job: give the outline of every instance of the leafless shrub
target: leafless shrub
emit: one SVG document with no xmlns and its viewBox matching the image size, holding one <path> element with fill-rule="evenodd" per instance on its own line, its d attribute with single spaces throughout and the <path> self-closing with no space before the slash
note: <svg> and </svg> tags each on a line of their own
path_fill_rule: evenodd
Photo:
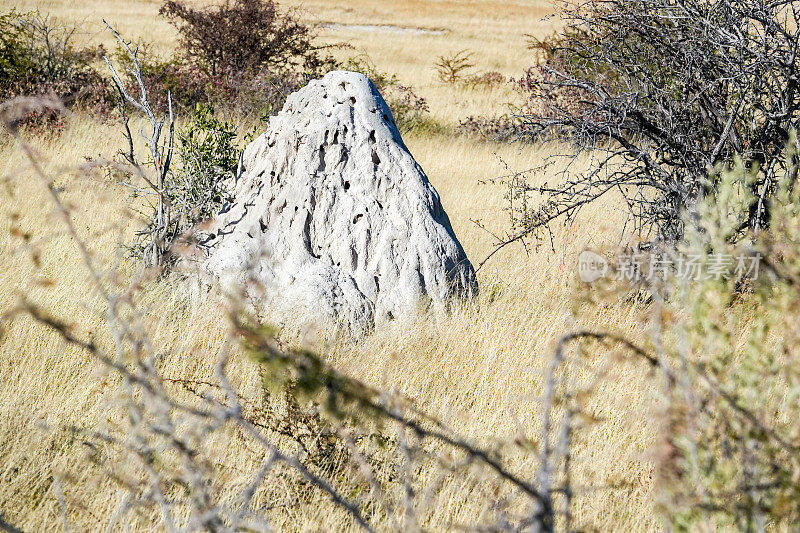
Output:
<svg viewBox="0 0 800 533">
<path fill-rule="evenodd" d="M 527 206 L 514 217 L 519 223 L 504 244 L 538 233 L 555 219 L 571 219 L 582 207 L 612 192 L 622 194 L 629 208 L 631 225 L 643 238 L 674 242 L 686 231 L 682 211 L 691 210 L 698 199 L 717 193 L 717 183 L 704 181 L 708 169 L 738 154 L 760 166 L 759 178 L 752 185 L 756 200 L 741 221 L 740 232 L 764 228 L 775 187 L 775 176 L 783 164 L 779 156 L 790 129 L 797 126 L 800 103 L 797 87 L 800 12 L 795 1 L 735 0 L 712 2 L 704 0 L 572 0 L 562 3 L 566 30 L 555 39 L 534 44 L 544 59 L 524 81 L 532 99 L 531 111 L 523 117 L 523 134 L 530 139 L 555 138 L 569 141 L 578 153 L 593 152 L 590 170 L 576 173 L 568 164 L 559 183 L 533 187 L 523 175 L 515 183 L 516 206 Z"/>
<path fill-rule="evenodd" d="M 145 262 L 153 266 L 161 264 L 167 249 L 167 237 L 171 224 L 171 215 L 167 192 L 166 183 L 173 155 L 174 141 L 174 118 L 172 106 L 171 95 L 167 95 L 167 112 L 160 118 L 149 101 L 141 66 L 138 59 L 138 47 L 131 48 L 131 43 L 125 41 L 107 22 L 106 27 L 113 33 L 131 60 L 131 66 L 126 68 L 128 73 L 136 80 L 138 96 L 132 96 L 112 63 L 106 56 L 105 60 L 112 74 L 112 81 L 118 95 L 117 104 L 121 117 L 124 133 L 128 143 L 127 149 L 121 153 L 130 165 L 138 169 L 137 175 L 143 178 L 156 197 L 154 222 L 141 237 L 145 239 L 142 256 Z M 155 168 L 155 180 L 148 180 L 144 172 L 140 169 L 135 156 L 133 135 L 130 129 L 128 115 L 126 111 L 128 105 L 145 115 L 150 124 L 151 129 L 150 134 L 145 137 L 150 153 L 149 163 Z M 166 144 L 162 144 L 162 136 L 165 124 L 168 128 Z"/>
<path fill-rule="evenodd" d="M 454 84 L 463 81 L 466 76 L 466 72 L 476 66 L 472 62 L 472 53 L 467 50 L 461 50 L 449 56 L 440 56 L 434 66 L 438 80 L 444 83 Z"/>
</svg>

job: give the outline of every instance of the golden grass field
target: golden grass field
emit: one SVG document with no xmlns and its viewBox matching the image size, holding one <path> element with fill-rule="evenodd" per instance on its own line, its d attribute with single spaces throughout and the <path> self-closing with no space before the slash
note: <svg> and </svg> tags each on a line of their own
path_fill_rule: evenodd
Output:
<svg viewBox="0 0 800 533">
<path fill-rule="evenodd" d="M 640 337 L 645 333 L 636 311 L 623 305 L 589 309 L 575 302 L 577 256 L 584 247 L 614 246 L 622 217 L 613 202 L 589 207 L 572 226 L 554 226 L 555 253 L 548 245 L 526 252 L 514 245 L 495 256 L 478 274 L 483 293 L 478 304 L 439 321 L 423 320 L 406 331 L 380 331 L 355 346 L 333 346 L 328 360 L 344 372 L 381 387 L 399 390 L 464 434 L 479 441 L 513 438 L 519 427 L 534 428 L 541 413 L 536 402 L 518 399 L 540 391 L 542 371 L 559 336 L 578 325 Z M 62 519 L 52 475 L 63 472 L 69 520 L 77 531 L 98 530 L 114 510 L 113 489 L 91 485 L 77 445 L 49 427 L 114 423 L 109 410 L 116 384 L 96 368 L 96 362 L 28 319 L 16 318 L 0 343 L 0 508 L 7 520 L 27 532 L 58 529 Z M 341 24 L 380 24 L 448 30 L 443 34 L 384 33 L 335 27 L 321 32 L 325 41 L 347 41 L 427 98 L 434 118 L 450 125 L 471 114 L 500 111 L 509 94 L 505 90 L 457 89 L 437 82 L 432 68 L 437 56 L 465 49 L 474 51 L 478 69 L 518 75 L 529 62 L 525 34 L 547 35 L 556 21 L 543 19 L 551 9 L 546 1 L 417 0 L 406 2 L 387 0 L 310 0 L 299 3 L 310 21 Z M 654 502 L 654 451 L 659 427 L 655 387 L 641 367 L 619 363 L 592 403 L 592 411 L 604 421 L 581 434 L 576 451 L 577 485 L 587 488 L 575 504 L 576 520 L 586 528 L 607 531 L 646 531 L 660 529 Z M 47 198 L 9 138 L 0 139 L 0 175 L 5 176 L 0 203 L 0 313 L 12 307 L 20 293 L 74 325 L 76 331 L 107 344 L 100 299 L 90 290 L 75 247 L 51 212 Z M 499 233 L 508 228 L 504 188 L 484 181 L 541 164 L 549 147 L 495 144 L 455 136 L 410 133 L 406 142 L 440 194 L 455 231 L 475 265 L 492 250 L 493 238 L 471 221 L 476 218 Z M 169 352 L 163 363 L 165 375 L 206 379 L 225 336 L 224 312 L 211 299 L 195 302 L 183 295 L 181 287 L 162 282 L 147 288 L 145 303 L 156 343 Z M 92 179 L 69 173 L 56 181 L 73 207 L 76 228 L 88 242 L 99 264 L 111 267 L 123 256 L 115 244 L 131 235 L 129 192 L 100 174 Z M 157 1 L 59 0 L 12 1 L 11 5 L 42 10 L 72 21 L 83 21 L 88 40 L 111 42 L 100 21 L 106 17 L 125 36 L 168 50 L 175 43 L 171 27 L 157 15 Z M 39 137 L 32 141 L 50 170 L 82 163 L 85 156 L 111 157 L 124 141 L 114 123 L 102 124 L 87 117 L 72 116 L 62 137 Z M 470 496 L 454 481 L 448 488 L 451 505 L 435 509 L 429 528 L 446 529 L 442 524 L 469 523 L 474 516 Z M 327 531 L 341 528 L 340 518 L 307 508 L 287 516 L 275 526 L 291 530 Z M 240 356 L 231 368 L 244 392 L 256 395 L 260 380 L 252 362 Z M 9 233 L 12 215 L 19 214 L 18 228 L 33 235 L 30 246 L 41 249 L 41 268 L 35 268 L 24 245 Z M 239 464 L 238 476 L 247 476 L 247 461 L 236 461 L 244 452 L 236 441 L 220 443 L 220 461 Z M 36 284 L 39 275 L 58 281 L 54 288 Z M 130 274 L 136 268 L 122 260 L 121 272 Z M 513 467 L 523 472 L 528 464 L 521 458 Z"/>
</svg>

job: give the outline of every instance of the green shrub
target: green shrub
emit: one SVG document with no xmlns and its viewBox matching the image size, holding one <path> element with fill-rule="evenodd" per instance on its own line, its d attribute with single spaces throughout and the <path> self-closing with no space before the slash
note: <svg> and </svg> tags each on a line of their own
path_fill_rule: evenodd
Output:
<svg viewBox="0 0 800 533">
<path fill-rule="evenodd" d="M 212 107 L 197 105 L 192 120 L 183 132 L 178 135 L 178 147 L 179 165 L 167 183 L 170 202 L 173 210 L 180 214 L 178 228 L 181 232 L 195 224 L 209 219 L 221 206 L 225 198 L 225 184 L 235 177 L 240 151 L 236 144 L 237 134 L 233 126 L 216 118 Z"/>
<path fill-rule="evenodd" d="M 770 230 L 761 232 L 744 241 L 736 240 L 742 220 L 746 220 L 754 200 L 752 185 L 758 178 L 759 168 L 737 159 L 729 166 L 716 168 L 710 179 L 718 184 L 718 194 L 708 197 L 698 205 L 698 221 L 690 225 L 680 253 L 700 258 L 702 267 L 711 268 L 721 257 L 748 258 L 758 267 L 749 277 L 724 276 L 688 282 L 675 276 L 669 280 L 671 296 L 666 303 L 665 335 L 666 354 L 677 379 L 669 391 L 669 430 L 666 439 L 674 452 L 660 465 L 665 489 L 664 501 L 672 522 L 680 528 L 691 528 L 703 524 L 752 530 L 796 524 L 800 517 L 800 449 L 800 429 L 800 336 L 797 332 L 800 268 L 800 193 L 797 162 L 799 151 L 797 136 L 793 133 L 784 158 L 788 165 L 780 175 L 770 215 Z"/>
<path fill-rule="evenodd" d="M 652 342 L 636 354 L 656 370 L 656 383 L 660 384 L 661 402 L 654 408 L 661 420 L 661 436 L 654 451 L 658 479 L 656 497 L 662 517 L 678 531 L 723 530 L 758 531 L 790 531 L 800 518 L 800 379 L 800 306 L 800 183 L 798 179 L 798 156 L 800 152 L 797 135 L 793 133 L 782 158 L 786 167 L 778 175 L 769 228 L 741 239 L 740 228 L 756 199 L 751 187 L 760 170 L 737 156 L 730 164 L 716 166 L 705 181 L 716 183 L 718 192 L 698 202 L 684 238 L 677 248 L 664 248 L 636 259 L 642 265 L 640 283 L 620 283 L 615 280 L 629 267 L 617 265 L 617 276 L 607 277 L 604 283 L 587 285 L 586 299 L 608 306 L 609 298 L 597 298 L 606 282 L 611 282 L 609 296 L 618 303 L 622 295 L 630 302 L 631 288 L 649 315 Z M 668 266 L 657 276 L 648 273 L 647 263 Z"/>
<path fill-rule="evenodd" d="M 170 247 L 181 239 L 191 239 L 191 230 L 197 225 L 208 220 L 220 209 L 227 197 L 227 187 L 231 184 L 236 172 L 240 155 L 236 130 L 232 125 L 217 118 L 213 107 L 197 104 L 190 122 L 177 135 L 176 159 L 164 181 L 164 201 L 167 206 L 166 232 L 159 238 L 163 239 L 162 249 L 169 251 Z M 139 233 L 131 251 L 133 256 L 143 259 L 148 244 L 154 237 L 157 224 L 156 209 L 148 215 L 148 226 Z"/>
<path fill-rule="evenodd" d="M 13 9 L 0 15 L 0 100 L 21 96 L 57 96 L 69 107 L 83 106 L 96 110 L 106 111 L 110 109 L 110 93 L 106 84 L 92 64 L 105 52 L 102 47 L 80 49 L 73 47 L 73 39 L 79 28 L 72 26 L 64 26 L 38 11 L 22 12 Z"/>
<path fill-rule="evenodd" d="M 27 42 L 27 35 L 19 21 L 24 15 L 19 14 L 15 9 L 0 15 L 0 79 L 5 84 L 8 80 L 24 76 L 36 68 L 33 55 Z"/>
</svg>

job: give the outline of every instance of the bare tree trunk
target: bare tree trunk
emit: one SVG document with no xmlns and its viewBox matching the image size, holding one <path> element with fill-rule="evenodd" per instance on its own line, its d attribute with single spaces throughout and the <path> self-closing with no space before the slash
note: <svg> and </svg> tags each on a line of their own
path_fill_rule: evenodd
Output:
<svg viewBox="0 0 800 533">
<path fill-rule="evenodd" d="M 124 125 L 129 147 L 129 153 L 123 154 L 130 164 L 136 167 L 139 175 L 143 176 L 156 195 L 156 214 L 155 225 L 147 237 L 149 241 L 144 252 L 145 261 L 152 266 L 160 266 L 167 251 L 166 243 L 170 225 L 169 212 L 169 201 L 166 181 L 170 167 L 174 145 L 174 117 L 172 105 L 171 94 L 167 94 L 168 110 L 162 118 L 158 119 L 149 101 L 140 64 L 138 60 L 138 47 L 131 48 L 131 43 L 124 41 L 116 30 L 104 21 L 108 29 L 112 32 L 132 61 L 133 66 L 125 68 L 136 82 L 140 93 L 137 98 L 130 94 L 118 73 L 108 57 L 104 57 L 112 73 L 112 80 L 120 100 L 118 104 Z M 150 123 L 151 131 L 149 136 L 142 135 L 148 143 L 151 160 L 156 172 L 155 184 L 146 178 L 144 173 L 135 161 L 133 141 L 125 111 L 126 102 L 143 113 Z M 161 137 L 164 125 L 169 123 L 169 137 L 165 146 L 161 146 Z"/>
</svg>

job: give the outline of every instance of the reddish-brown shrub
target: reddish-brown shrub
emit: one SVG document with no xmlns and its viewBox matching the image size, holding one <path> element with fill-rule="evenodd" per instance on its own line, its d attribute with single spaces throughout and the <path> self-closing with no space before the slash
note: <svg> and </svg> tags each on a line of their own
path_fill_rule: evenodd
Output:
<svg viewBox="0 0 800 533">
<path fill-rule="evenodd" d="M 176 0 L 167 0 L 158 12 L 167 18 L 180 32 L 181 54 L 193 64 L 203 69 L 212 76 L 229 72 L 258 71 L 268 70 L 274 72 L 292 70 L 299 66 L 302 70 L 317 69 L 324 63 L 319 54 L 320 48 L 313 44 L 314 35 L 310 28 L 301 22 L 294 11 L 281 12 L 273 0 L 227 0 L 220 5 L 206 9 L 196 9 Z"/>
<path fill-rule="evenodd" d="M 468 84 L 474 87 L 482 86 L 487 88 L 502 85 L 508 81 L 506 77 L 502 73 L 495 71 L 488 71 L 470 76 L 467 81 Z"/>
</svg>

